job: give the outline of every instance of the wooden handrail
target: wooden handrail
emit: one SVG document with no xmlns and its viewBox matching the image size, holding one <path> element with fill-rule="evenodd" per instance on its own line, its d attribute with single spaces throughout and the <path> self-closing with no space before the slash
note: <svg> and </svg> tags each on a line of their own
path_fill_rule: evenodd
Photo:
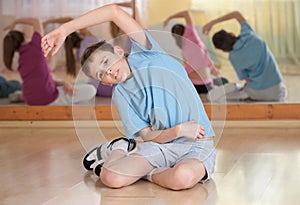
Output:
<svg viewBox="0 0 300 205">
<path fill-rule="evenodd" d="M 120 118 L 114 106 L 105 105 L 97 106 L 26 106 L 0 106 L 0 121 L 13 121 L 17 120 L 22 121 L 26 120 L 33 121 L 69 120 L 119 120 Z M 299 104 L 238 104 L 216 105 L 204 105 L 205 109 L 210 119 L 219 120 L 219 119 L 234 120 L 300 120 L 300 111 Z"/>
</svg>

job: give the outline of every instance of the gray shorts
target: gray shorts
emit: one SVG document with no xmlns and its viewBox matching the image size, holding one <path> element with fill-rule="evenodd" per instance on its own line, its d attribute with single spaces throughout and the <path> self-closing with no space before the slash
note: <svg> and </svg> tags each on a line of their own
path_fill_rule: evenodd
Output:
<svg viewBox="0 0 300 205">
<path fill-rule="evenodd" d="M 179 162 L 183 160 L 192 158 L 197 159 L 202 162 L 206 170 L 208 176 L 206 180 L 210 179 L 212 174 L 214 170 L 216 155 L 216 151 L 213 140 L 191 140 L 187 138 L 183 137 L 170 142 L 163 144 L 152 142 L 144 142 L 138 145 L 137 149 L 134 153 L 144 156 L 150 163 L 150 164 L 156 168 L 170 168 Z"/>
<path fill-rule="evenodd" d="M 272 101 L 284 101 L 287 95 L 287 91 L 283 83 L 281 83 L 279 84 L 274 86 L 263 90 L 255 90 L 249 87 L 250 86 L 245 86 L 244 90 L 252 100 Z"/>
</svg>

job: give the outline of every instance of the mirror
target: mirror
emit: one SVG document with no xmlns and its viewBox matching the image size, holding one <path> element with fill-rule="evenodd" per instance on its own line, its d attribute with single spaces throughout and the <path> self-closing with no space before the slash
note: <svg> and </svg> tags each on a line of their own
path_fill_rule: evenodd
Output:
<svg viewBox="0 0 300 205">
<path fill-rule="evenodd" d="M 187 1 L 173 0 L 168 0 L 158 3 L 152 0 L 142 1 L 136 0 L 140 8 L 148 10 L 140 12 L 142 18 L 147 28 L 157 30 L 170 31 L 170 26 L 165 29 L 162 28 L 161 22 L 169 15 L 177 11 L 184 9 L 190 9 L 197 25 L 197 29 L 200 36 L 204 41 L 213 60 L 220 64 L 222 75 L 227 78 L 231 82 L 239 82 L 233 69 L 225 54 L 213 48 L 211 41 L 211 36 L 203 36 L 201 30 L 201 25 L 216 17 L 233 10 L 238 10 L 246 16 L 250 24 L 276 53 L 276 59 L 278 63 L 286 85 L 288 94 L 285 103 L 300 103 L 300 93 L 297 88 L 299 84 L 300 70 L 300 55 L 299 32 L 300 26 L 298 20 L 300 15 L 299 6 L 299 2 L 295 0 L 283 0 L 279 1 L 275 0 L 259 1 L 243 1 L 233 4 L 233 0 L 226 3 L 214 2 L 217 0 L 207 1 L 193 0 Z M 3 0 L 0 7 L 1 15 L 0 29 L 2 30 L 7 23 L 12 21 L 14 15 L 12 15 L 16 10 L 6 8 L 17 8 L 8 0 Z M 51 66 L 58 67 L 53 70 L 54 77 L 64 78 L 70 81 L 75 81 L 70 77 L 65 75 L 63 71 L 64 61 L 61 57 L 65 55 L 62 50 L 61 53 L 49 61 Z M 14 79 L 20 80 L 18 73 L 13 73 L 5 70 L 2 57 L 2 40 L 5 33 L 1 32 L 1 43 L 0 41 L 1 51 L 0 74 L 9 80 Z M 107 29 L 108 24 L 100 27 L 96 26 L 91 28 L 96 34 L 104 38 L 109 36 Z M 170 39 L 162 42 L 169 43 L 164 46 L 176 53 L 179 57 L 180 52 L 175 44 L 174 40 L 170 34 Z M 237 25 L 224 24 L 224 28 L 235 30 L 237 29 Z M 4 99 L 0 98 L 0 105 L 14 105 L 9 103 L 8 99 Z M 108 104 L 110 100 L 104 99 L 98 99 L 96 103 Z M 273 14 L 280 8 L 286 8 L 279 14 Z M 279 33 L 276 37 L 269 34 L 273 32 Z M 74 17 L 84 12 L 73 13 Z M 246 102 L 257 104 L 266 102 Z M 214 8 L 216 4 L 219 4 L 218 8 Z M 266 15 L 262 21 L 262 14 Z M 68 6 L 66 1 L 63 6 Z M 243 102 L 233 102 L 237 104 Z M 46 14 L 51 15 L 48 11 Z M 23 15 L 27 14 L 24 11 Z"/>
<path fill-rule="evenodd" d="M 299 84 L 300 72 L 300 65 L 298 65 L 288 58 L 286 59 L 277 60 L 279 68 L 283 77 L 283 81 L 287 89 L 287 96 L 285 102 L 269 102 L 272 103 L 300 103 L 300 92 L 298 92 L 295 86 Z M 229 80 L 229 82 L 235 82 L 242 85 L 246 82 L 240 81 L 237 76 L 232 65 L 228 59 L 228 53 L 220 53 L 224 51 L 216 50 L 211 42 L 211 37 L 202 34 L 202 26 L 195 26 L 199 36 L 205 45 L 209 54 L 211 58 L 218 67 L 221 73 L 221 76 Z M 159 43 L 168 53 L 176 58 L 181 61 L 183 61 L 180 49 L 176 44 L 172 34 L 168 33 L 171 29 L 173 25 L 181 22 L 172 21 L 165 29 L 162 24 L 158 24 L 150 27 L 149 30 L 158 31 L 162 32 L 153 32 L 153 36 Z M 269 103 L 266 101 L 233 101 L 227 100 L 226 103 L 234 104 L 239 103 Z M 205 104 L 211 102 L 207 101 L 206 94 L 200 94 L 200 95 Z"/>
</svg>

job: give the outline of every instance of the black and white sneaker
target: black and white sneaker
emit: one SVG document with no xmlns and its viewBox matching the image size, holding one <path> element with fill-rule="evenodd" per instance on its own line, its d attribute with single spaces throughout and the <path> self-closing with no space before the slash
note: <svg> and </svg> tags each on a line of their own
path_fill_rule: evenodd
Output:
<svg viewBox="0 0 300 205">
<path fill-rule="evenodd" d="M 83 160 L 83 165 L 87 170 L 91 171 L 93 170 L 96 175 L 99 176 L 103 164 L 110 154 L 112 150 L 112 146 L 117 142 L 121 141 L 121 140 L 125 143 L 117 143 L 120 145 L 118 146 L 126 147 L 126 148 L 128 152 L 133 150 L 136 146 L 136 141 L 133 139 L 128 139 L 124 137 L 123 137 L 112 140 L 111 142 L 107 142 L 93 149 L 88 153 L 85 156 Z"/>
</svg>

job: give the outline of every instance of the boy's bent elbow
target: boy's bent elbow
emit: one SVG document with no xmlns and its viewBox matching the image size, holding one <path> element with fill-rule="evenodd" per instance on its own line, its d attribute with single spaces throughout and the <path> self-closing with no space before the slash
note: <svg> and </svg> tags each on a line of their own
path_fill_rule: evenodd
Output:
<svg viewBox="0 0 300 205">
<path fill-rule="evenodd" d="M 241 23 L 245 21 L 246 21 L 242 14 L 238 11 L 233 11 L 232 14 L 235 19 L 237 19 L 238 22 Z"/>
<path fill-rule="evenodd" d="M 125 12 L 120 8 L 121 7 L 116 4 L 110 4 L 109 6 L 108 4 L 109 11 L 110 9 L 110 14 L 113 16 L 118 17 L 120 13 L 121 13 Z"/>
<path fill-rule="evenodd" d="M 233 14 L 237 15 L 241 15 L 241 13 L 237 10 L 236 10 L 232 12 Z"/>
</svg>

